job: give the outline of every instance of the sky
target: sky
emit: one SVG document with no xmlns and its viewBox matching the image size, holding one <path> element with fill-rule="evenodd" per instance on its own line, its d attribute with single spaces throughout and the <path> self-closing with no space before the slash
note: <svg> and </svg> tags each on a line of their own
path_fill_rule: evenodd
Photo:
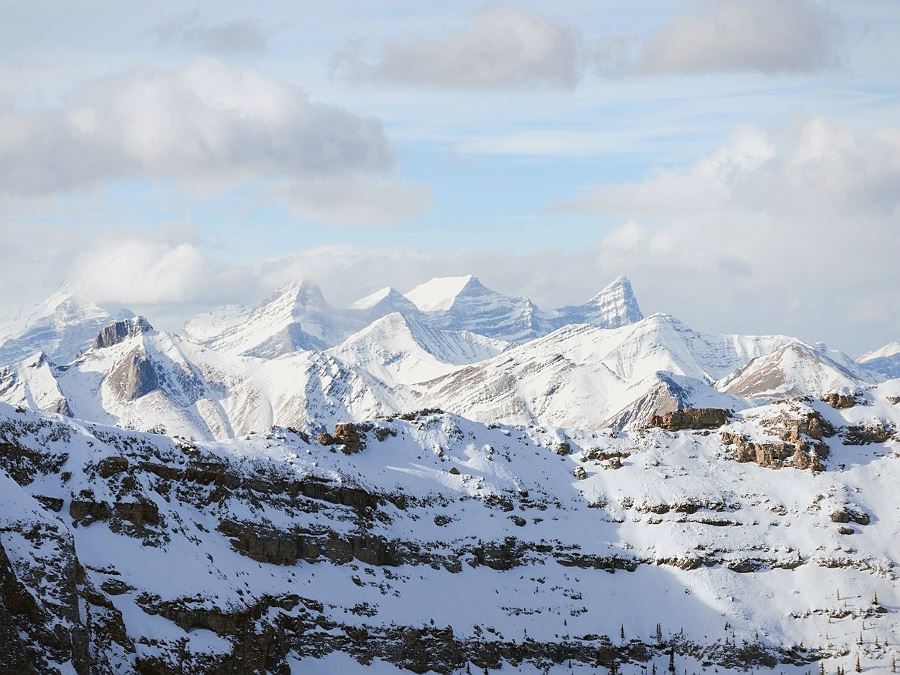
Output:
<svg viewBox="0 0 900 675">
<path fill-rule="evenodd" d="M 255 303 L 287 281 L 306 277 L 319 283 L 329 301 L 341 306 L 388 284 L 404 291 L 434 276 L 474 274 L 497 291 L 530 297 L 544 307 L 583 302 L 621 273 L 630 277 L 644 313 L 664 311 L 708 332 L 785 333 L 857 354 L 900 336 L 900 3 L 885 1 L 751 0 L 637 1 L 575 0 L 505 3 L 396 1 L 77 3 L 5 0 L 0 25 L 0 244 L 0 314 L 11 317 L 66 283 L 84 300 L 141 310 L 160 327 L 177 330 L 193 313 L 222 303 Z"/>
</svg>

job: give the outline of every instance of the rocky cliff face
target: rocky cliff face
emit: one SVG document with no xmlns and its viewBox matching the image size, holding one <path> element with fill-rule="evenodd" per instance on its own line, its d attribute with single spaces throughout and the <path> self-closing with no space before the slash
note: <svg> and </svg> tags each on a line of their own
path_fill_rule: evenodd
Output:
<svg viewBox="0 0 900 675">
<path fill-rule="evenodd" d="M 86 673 L 293 672 L 322 663 L 346 671 L 386 662 L 413 672 L 453 672 L 518 667 L 526 671 L 619 668 L 625 673 L 664 667 L 673 653 L 678 668 L 752 669 L 757 672 L 812 668 L 820 657 L 843 664 L 858 652 L 873 669 L 889 663 L 885 644 L 896 624 L 897 492 L 872 489 L 872 475 L 894 485 L 900 475 L 894 444 L 846 445 L 837 431 L 852 421 L 823 403 L 796 401 L 736 415 L 717 431 L 653 429 L 560 436 L 540 427 L 484 426 L 434 410 L 336 427 L 316 439 L 287 427 L 223 444 L 201 443 L 93 425 L 86 426 L 0 406 L 0 602 L 1 670 Z M 818 473 L 737 463 L 719 436 L 728 432 L 755 441 L 780 434 L 797 442 L 823 442 L 830 451 Z"/>
<path fill-rule="evenodd" d="M 148 333 L 154 329 L 144 317 L 133 317 L 115 322 L 103 328 L 99 333 L 92 344 L 91 348 L 96 349 L 103 349 L 118 344 L 127 339 L 141 334 Z"/>
<path fill-rule="evenodd" d="M 135 351 L 117 365 L 110 373 L 108 377 L 108 382 L 111 387 L 120 393 L 122 400 L 127 401 L 133 401 L 150 393 L 159 388 L 159 380 L 152 360 L 143 351 Z"/>
</svg>

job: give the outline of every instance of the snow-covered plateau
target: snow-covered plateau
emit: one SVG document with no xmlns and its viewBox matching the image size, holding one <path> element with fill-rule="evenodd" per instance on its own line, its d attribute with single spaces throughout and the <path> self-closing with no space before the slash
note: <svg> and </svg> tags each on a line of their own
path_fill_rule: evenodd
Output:
<svg viewBox="0 0 900 675">
<path fill-rule="evenodd" d="M 197 316 L 179 334 L 155 329 L 152 319 L 83 302 L 64 291 L 0 331 L 0 672 L 108 673 L 577 672 L 779 673 L 892 672 L 900 643 L 900 348 L 895 341 L 856 360 L 839 351 L 786 336 L 715 335 L 698 332 L 668 314 L 642 315 L 628 279 L 619 278 L 585 303 L 545 311 L 528 299 L 501 295 L 470 276 L 434 279 L 404 294 L 386 287 L 344 308 L 331 306 L 312 282 L 291 283 L 255 307 L 227 306 Z"/>
</svg>

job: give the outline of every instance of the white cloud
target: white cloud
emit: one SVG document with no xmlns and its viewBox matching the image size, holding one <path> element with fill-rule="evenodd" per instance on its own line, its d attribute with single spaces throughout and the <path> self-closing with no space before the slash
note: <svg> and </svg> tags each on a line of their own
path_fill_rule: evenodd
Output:
<svg viewBox="0 0 900 675">
<path fill-rule="evenodd" d="M 634 66 L 638 73 L 694 73 L 752 71 L 770 74 L 786 72 L 810 72 L 833 66 L 839 61 L 842 44 L 842 25 L 835 15 L 815 0 L 717 0 L 701 8 L 678 16 L 646 45 Z"/>
<path fill-rule="evenodd" d="M 266 77 L 250 69 L 229 66 L 206 57 L 174 71 L 137 71 L 103 79 L 76 91 L 63 108 L 48 114 L 0 111 L 0 192 L 37 195 L 90 188 L 110 182 L 133 179 L 174 180 L 188 187 L 227 189 L 245 181 L 262 180 L 271 182 L 357 180 L 356 176 L 375 177 L 388 186 L 394 162 L 394 150 L 379 121 L 361 117 L 340 108 L 311 101 L 301 89 L 286 82 Z M 328 215 L 322 192 L 306 210 Z M 383 202 L 380 222 L 386 222 L 393 206 Z"/>
<path fill-rule="evenodd" d="M 186 47 L 199 49 L 205 52 L 227 55 L 246 53 L 257 53 L 265 50 L 268 38 L 267 33 L 256 18 L 244 17 L 213 24 L 203 23 L 198 10 L 193 12 L 169 17 L 158 23 L 155 32 L 160 42 L 164 44 L 174 43 Z"/>
<path fill-rule="evenodd" d="M 561 206 L 562 210 L 618 216 L 627 222 L 601 240 L 596 255 L 601 267 L 617 265 L 648 284 L 661 306 L 691 321 L 721 329 L 786 331 L 811 339 L 831 333 L 853 348 L 859 335 L 879 331 L 886 337 L 900 331 L 900 267 L 895 263 L 900 244 L 900 131 L 891 128 L 863 134 L 815 119 L 781 134 L 745 128 L 720 149 L 692 165 L 659 172 L 640 182 L 602 185 Z M 871 312 L 872 297 L 879 297 L 882 314 Z"/>
<path fill-rule="evenodd" d="M 415 37 L 386 43 L 373 55 L 367 53 L 367 45 L 360 42 L 351 43 L 332 58 L 333 71 L 337 76 L 356 81 L 378 81 L 397 84 L 457 88 L 478 88 L 536 86 L 567 88 L 575 85 L 580 76 L 581 40 L 579 32 L 571 25 L 549 19 L 530 10 L 509 5 L 489 5 L 475 10 L 467 26 L 441 37 L 429 38 Z"/>
<path fill-rule="evenodd" d="M 187 302 L 217 301 L 240 294 L 250 275 L 237 268 L 216 263 L 193 243 L 158 241 L 135 238 L 129 238 L 102 245 L 84 252 L 77 257 L 70 272 L 69 282 L 78 294 L 99 303 L 133 306 L 150 305 L 175 305 Z"/>
</svg>

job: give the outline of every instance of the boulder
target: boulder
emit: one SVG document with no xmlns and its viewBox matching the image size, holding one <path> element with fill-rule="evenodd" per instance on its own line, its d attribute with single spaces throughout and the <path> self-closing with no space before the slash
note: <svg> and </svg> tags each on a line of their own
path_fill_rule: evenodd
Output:
<svg viewBox="0 0 900 675">
<path fill-rule="evenodd" d="M 318 442 L 323 445 L 339 445 L 343 446 L 341 449 L 343 453 L 348 455 L 357 453 L 365 448 L 365 433 L 360 431 L 358 425 L 348 422 L 336 424 L 333 435 L 326 432 L 320 433 L 317 438 Z"/>
<path fill-rule="evenodd" d="M 855 397 L 852 393 L 844 392 L 830 392 L 823 397 L 823 401 L 827 403 L 832 407 L 836 409 L 845 409 L 854 407 L 857 402 Z"/>
</svg>

